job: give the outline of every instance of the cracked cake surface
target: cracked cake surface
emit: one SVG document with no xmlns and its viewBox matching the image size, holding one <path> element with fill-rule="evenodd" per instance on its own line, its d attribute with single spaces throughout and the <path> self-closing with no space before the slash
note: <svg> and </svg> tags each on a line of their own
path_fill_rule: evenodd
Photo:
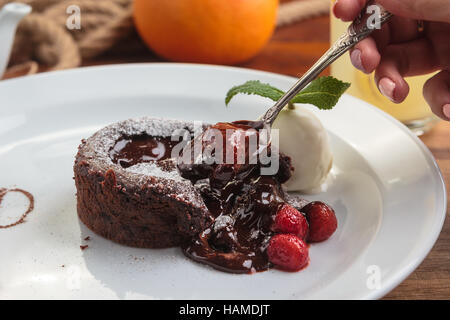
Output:
<svg viewBox="0 0 450 320">
<path fill-rule="evenodd" d="M 151 248 L 177 246 L 181 244 L 185 238 L 197 233 L 209 223 L 211 219 L 201 196 L 189 180 L 183 179 L 177 172 L 175 159 L 169 158 L 159 161 L 141 163 L 125 168 L 111 159 L 110 152 L 118 140 L 124 137 L 144 135 L 151 137 L 170 137 L 175 130 L 183 129 L 193 135 L 195 130 L 193 122 L 144 117 L 137 119 L 130 119 L 105 127 L 86 140 L 83 140 L 79 148 L 74 165 L 75 181 L 77 189 L 77 209 L 80 219 L 93 231 L 107 238 L 126 245 Z"/>
</svg>

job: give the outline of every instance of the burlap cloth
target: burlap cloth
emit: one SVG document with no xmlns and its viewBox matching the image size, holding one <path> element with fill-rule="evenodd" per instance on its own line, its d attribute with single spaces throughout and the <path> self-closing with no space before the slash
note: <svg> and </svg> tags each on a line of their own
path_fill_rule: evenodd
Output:
<svg viewBox="0 0 450 320">
<path fill-rule="evenodd" d="M 21 2 L 29 4 L 33 7 L 33 13 L 26 17 L 20 24 L 18 28 L 7 74 L 29 74 L 36 73 L 41 65 L 48 70 L 54 70 L 70 68 L 80 66 L 83 60 L 91 59 L 107 51 L 134 31 L 131 14 L 132 10 L 132 0 L 15 0 Z M 281 3 L 278 16 L 277 27 L 327 13 L 330 5 L 329 0 L 297 0 Z M 66 11 L 70 5 L 76 5 L 81 9 L 82 21 L 80 30 L 69 30 L 66 26 L 68 15 Z M 14 2 L 10 0 L 0 0 L 0 7 L 9 2 Z"/>
</svg>

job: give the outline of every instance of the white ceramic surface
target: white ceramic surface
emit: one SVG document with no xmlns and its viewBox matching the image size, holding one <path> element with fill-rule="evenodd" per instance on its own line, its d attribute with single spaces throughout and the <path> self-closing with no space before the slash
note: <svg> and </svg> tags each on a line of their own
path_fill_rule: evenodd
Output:
<svg viewBox="0 0 450 320">
<path fill-rule="evenodd" d="M 438 237 L 446 213 L 446 192 L 439 169 L 426 147 L 401 124 L 377 109 L 350 96 L 344 96 L 333 111 L 314 111 L 329 131 L 335 160 L 328 192 L 306 197 L 326 201 L 336 209 L 339 225 L 337 232 L 326 242 L 312 245 L 310 249 L 311 262 L 308 268 L 298 273 L 289 273 L 273 270 L 253 275 L 236 275 L 219 272 L 184 258 L 180 249 L 154 250 L 129 248 L 113 243 L 95 235 L 80 223 L 77 217 L 72 165 L 79 142 L 105 125 L 121 120 L 145 115 L 208 121 L 254 119 L 270 105 L 270 101 L 254 96 L 237 96 L 226 109 L 223 98 L 229 88 L 251 79 L 258 79 L 284 89 L 294 83 L 295 79 L 273 74 L 236 68 L 179 64 L 144 64 L 89 68 L 43 74 L 20 79 L 0 82 L 0 187 L 19 187 L 34 193 L 36 206 L 25 223 L 10 229 L 0 229 L 0 298 L 104 298 L 108 299 L 173 298 L 199 299 L 224 298 L 248 299 L 379 298 L 391 290 L 409 275 L 425 257 Z M 25 204 L 20 195 L 7 195 L 0 211 L 0 226 L 13 219 Z M 83 243 L 90 247 L 83 251 L 79 248 Z"/>
</svg>

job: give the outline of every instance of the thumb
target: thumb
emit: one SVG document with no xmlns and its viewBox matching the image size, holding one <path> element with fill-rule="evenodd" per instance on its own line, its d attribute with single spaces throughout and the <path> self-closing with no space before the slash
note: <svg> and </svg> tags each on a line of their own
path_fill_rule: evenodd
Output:
<svg viewBox="0 0 450 320">
<path fill-rule="evenodd" d="M 383 6 L 386 9 L 395 15 L 401 16 L 407 18 L 430 21 L 450 22 L 450 3 L 446 0 L 378 0 L 377 2 Z"/>
</svg>

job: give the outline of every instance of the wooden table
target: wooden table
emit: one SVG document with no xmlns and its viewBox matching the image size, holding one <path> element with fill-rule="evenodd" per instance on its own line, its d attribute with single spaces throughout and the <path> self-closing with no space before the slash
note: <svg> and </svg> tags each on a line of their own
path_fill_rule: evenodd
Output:
<svg viewBox="0 0 450 320">
<path fill-rule="evenodd" d="M 239 66 L 243 67 L 268 71 L 289 75 L 297 76 L 305 72 L 322 53 L 329 47 L 329 17 L 321 17 L 277 29 L 271 41 L 259 55 L 250 61 Z M 450 299 L 450 222 L 448 218 L 439 239 L 428 257 L 410 277 L 385 297 L 387 299 Z M 145 48 L 135 35 L 133 37 L 107 54 L 100 57 L 93 61 L 86 61 L 84 65 L 93 65 L 117 63 L 146 62 L 161 61 Z M 442 170 L 446 182 L 450 181 L 450 123 L 440 122 L 433 131 L 421 138 L 429 148 L 430 148 Z M 125 46 L 127 48 L 126 52 L 122 51 Z M 134 49 L 130 55 L 130 48 Z"/>
</svg>

